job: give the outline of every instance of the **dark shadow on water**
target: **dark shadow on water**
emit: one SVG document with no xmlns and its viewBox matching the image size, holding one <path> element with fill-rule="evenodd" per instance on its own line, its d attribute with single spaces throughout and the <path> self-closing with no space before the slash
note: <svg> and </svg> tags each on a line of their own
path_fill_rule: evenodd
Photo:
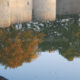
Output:
<svg viewBox="0 0 80 80">
<path fill-rule="evenodd" d="M 9 80 L 5 78 L 1 76 L 0 76 L 0 80 Z"/>
</svg>

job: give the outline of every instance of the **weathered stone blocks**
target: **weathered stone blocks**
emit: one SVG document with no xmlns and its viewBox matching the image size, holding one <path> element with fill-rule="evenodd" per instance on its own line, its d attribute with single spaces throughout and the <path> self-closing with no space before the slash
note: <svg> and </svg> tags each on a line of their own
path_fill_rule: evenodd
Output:
<svg viewBox="0 0 80 80">
<path fill-rule="evenodd" d="M 33 14 L 35 19 L 38 20 L 44 20 L 42 21 L 50 20 L 51 21 L 56 19 L 56 0 L 33 0 Z"/>
</svg>

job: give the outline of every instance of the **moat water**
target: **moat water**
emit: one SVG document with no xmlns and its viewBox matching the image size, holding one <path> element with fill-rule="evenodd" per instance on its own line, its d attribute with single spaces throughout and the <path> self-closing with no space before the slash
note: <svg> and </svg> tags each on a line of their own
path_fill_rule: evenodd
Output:
<svg viewBox="0 0 80 80">
<path fill-rule="evenodd" d="M 36 22 L 38 21 L 33 22 L 20 24 L 12 25 L 11 27 L 7 28 L 0 29 L 0 76 L 2 76 L 9 80 L 80 80 L 80 15 L 76 15 L 72 16 L 67 16 L 57 17 L 56 21 L 48 22 L 50 21 L 44 22 Z"/>
</svg>

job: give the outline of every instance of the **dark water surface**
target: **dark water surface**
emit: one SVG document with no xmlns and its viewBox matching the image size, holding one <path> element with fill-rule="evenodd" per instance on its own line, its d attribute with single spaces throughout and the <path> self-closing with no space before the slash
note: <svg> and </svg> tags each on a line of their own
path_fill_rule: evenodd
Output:
<svg viewBox="0 0 80 80">
<path fill-rule="evenodd" d="M 66 16 L 58 17 L 56 21 L 54 22 L 33 22 L 21 24 L 12 25 L 10 28 L 0 29 L 0 76 L 2 76 L 8 79 L 9 80 L 80 80 L 80 17 L 79 15 L 75 15 L 73 16 Z"/>
</svg>

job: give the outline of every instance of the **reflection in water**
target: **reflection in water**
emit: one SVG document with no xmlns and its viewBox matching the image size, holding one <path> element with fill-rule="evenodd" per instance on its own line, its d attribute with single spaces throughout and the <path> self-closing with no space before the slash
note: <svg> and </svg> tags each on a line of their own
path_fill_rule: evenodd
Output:
<svg viewBox="0 0 80 80">
<path fill-rule="evenodd" d="M 37 47 L 40 42 L 41 42 L 41 39 L 43 35 L 39 33 L 35 32 L 31 30 L 28 31 L 26 30 L 27 31 L 23 30 L 25 31 L 19 30 L 15 30 L 14 28 L 11 28 L 7 29 L 6 30 L 4 29 L 2 30 L 1 28 L 0 33 L 0 63 L 3 65 L 5 65 L 5 67 L 9 67 L 14 68 L 19 66 L 22 65 L 23 62 L 31 62 L 32 60 L 37 58 L 38 56 L 36 52 L 38 52 L 38 48 Z"/>
<path fill-rule="evenodd" d="M 69 15 L 72 14 L 70 15 L 76 14 L 80 14 L 80 0 L 55 0 L 57 1 L 56 6 L 56 13 L 59 15 Z M 72 5 L 71 6 L 71 4 L 72 4 Z"/>
<path fill-rule="evenodd" d="M 38 22 L 31 22 L 27 24 L 23 24 L 15 25 L 9 28 L 4 29 L 0 29 L 0 64 L 4 65 L 6 67 L 14 68 L 19 66 L 22 65 L 23 62 L 31 62 L 32 60 L 37 58 L 39 54 L 37 53 L 40 52 L 49 51 L 49 52 L 57 50 L 59 50 L 60 55 L 64 56 L 64 57 L 70 61 L 71 61 L 76 57 L 80 57 L 80 31 L 79 16 L 71 16 L 67 17 L 65 15 L 62 19 L 60 18 L 56 18 L 58 19 L 54 22 L 46 22 L 42 23 Z"/>
<path fill-rule="evenodd" d="M 57 19 L 57 21 L 53 23 L 54 22 L 50 22 L 47 24 L 45 24 L 45 30 L 44 28 L 42 32 L 45 32 L 47 36 L 43 39 L 45 40 L 38 46 L 40 47 L 42 51 L 51 50 L 59 50 L 59 53 L 70 61 L 71 61 L 76 57 L 80 57 L 80 26 L 79 21 L 80 19 L 78 17 L 80 16 L 73 16 L 75 17 L 72 16 L 67 18 L 66 17 L 66 16 L 62 18 L 64 19 Z"/>
<path fill-rule="evenodd" d="M 18 0 L 0 0 L 0 27 L 4 27 L 2 28 L 10 26 L 12 24 L 23 22 L 27 22 L 32 20 L 32 0 L 20 0 L 22 1 Z M 27 4 L 28 2 L 29 4 L 30 5 Z"/>
<path fill-rule="evenodd" d="M 56 20 L 56 0 L 34 0 L 33 3 L 33 15 L 34 19 L 41 21 L 49 21 L 47 20 L 52 21 Z"/>
</svg>

